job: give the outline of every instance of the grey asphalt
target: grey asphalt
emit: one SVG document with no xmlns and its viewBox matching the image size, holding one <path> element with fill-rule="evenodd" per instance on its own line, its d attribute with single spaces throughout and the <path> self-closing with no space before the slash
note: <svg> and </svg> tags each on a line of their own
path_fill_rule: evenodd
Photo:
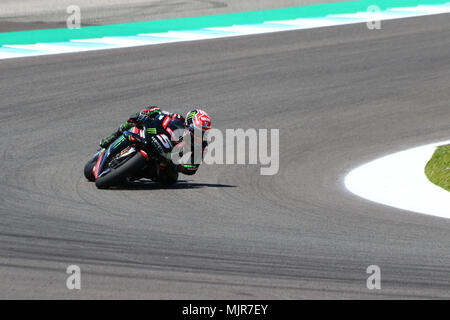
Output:
<svg viewBox="0 0 450 320">
<path fill-rule="evenodd" d="M 392 152 L 448 138 L 450 113 L 450 15 L 434 16 L 383 22 L 381 30 L 368 30 L 364 24 L 223 39 L 0 61 L 0 164 L 0 298 L 34 298 L 267 299 L 369 299 L 450 298 L 450 221 L 391 208 L 364 200 L 349 193 L 342 184 L 347 171 L 365 162 Z M 280 128 L 280 173 L 274 176 L 259 176 L 259 165 L 203 165 L 194 177 L 185 176 L 175 189 L 161 189 L 151 184 L 142 184 L 127 190 L 98 190 L 82 176 L 83 165 L 96 150 L 98 140 L 112 131 L 130 114 L 146 103 L 153 103 L 174 111 L 185 112 L 189 105 L 200 104 L 211 114 L 215 128 Z M 66 269 L 71 263 L 81 267 L 81 290 L 69 291 L 66 287 Z M 368 291 L 366 268 L 377 264 L 381 269 L 381 290 Z"/>
</svg>

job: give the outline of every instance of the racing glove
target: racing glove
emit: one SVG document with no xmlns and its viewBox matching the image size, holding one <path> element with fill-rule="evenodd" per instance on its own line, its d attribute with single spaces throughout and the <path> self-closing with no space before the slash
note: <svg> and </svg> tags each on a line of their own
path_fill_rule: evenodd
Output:
<svg viewBox="0 0 450 320">
<path fill-rule="evenodd" d="M 181 164 L 175 166 L 176 171 L 182 173 L 186 175 L 194 175 L 197 171 L 200 165 L 198 164 Z"/>
</svg>

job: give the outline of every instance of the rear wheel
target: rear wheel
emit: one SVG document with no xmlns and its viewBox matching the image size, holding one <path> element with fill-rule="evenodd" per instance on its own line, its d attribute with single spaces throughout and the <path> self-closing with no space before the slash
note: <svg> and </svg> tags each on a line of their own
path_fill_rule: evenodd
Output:
<svg viewBox="0 0 450 320">
<path fill-rule="evenodd" d="M 95 182 L 96 186 L 100 189 L 105 189 L 117 185 L 121 184 L 126 181 L 126 178 L 132 176 L 148 163 L 147 162 L 143 155 L 139 152 L 124 160 L 118 164 L 113 168 L 107 170 L 111 170 L 102 176 L 97 178 Z"/>
</svg>

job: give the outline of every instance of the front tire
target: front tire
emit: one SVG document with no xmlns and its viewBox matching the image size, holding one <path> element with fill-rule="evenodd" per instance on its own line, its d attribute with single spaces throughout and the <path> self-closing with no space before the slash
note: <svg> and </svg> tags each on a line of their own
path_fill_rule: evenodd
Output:
<svg viewBox="0 0 450 320">
<path fill-rule="evenodd" d="M 84 174 L 87 180 L 91 182 L 95 181 L 95 177 L 93 171 L 93 169 L 97 161 L 98 157 L 95 157 L 88 162 L 87 162 L 84 168 Z"/>
<path fill-rule="evenodd" d="M 102 189 L 106 189 L 112 186 L 118 185 L 124 182 L 126 178 L 132 176 L 144 166 L 148 163 L 147 162 L 143 155 L 139 152 L 132 157 L 117 168 L 109 169 L 112 170 L 105 175 L 97 178 L 95 182 L 97 188 Z"/>
</svg>

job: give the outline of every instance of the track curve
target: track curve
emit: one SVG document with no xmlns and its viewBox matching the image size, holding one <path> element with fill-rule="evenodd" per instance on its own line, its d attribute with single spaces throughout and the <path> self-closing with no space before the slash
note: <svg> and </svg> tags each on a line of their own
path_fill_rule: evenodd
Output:
<svg viewBox="0 0 450 320">
<path fill-rule="evenodd" d="M 384 22 L 382 30 L 369 31 L 364 24 L 225 39 L 13 60 L 0 62 L 1 155 L 0 288 L 0 298 L 268 298 L 449 298 L 450 221 L 393 209 L 357 198 L 344 189 L 343 178 L 349 170 L 367 161 L 398 150 L 448 138 L 450 87 L 450 25 L 449 14 Z M 135 186 L 129 190 L 98 190 L 83 178 L 83 165 L 95 150 L 97 142 L 140 106 L 148 102 L 172 110 L 185 113 L 188 104 L 206 105 L 216 128 L 281 128 L 280 173 L 275 176 L 260 176 L 257 166 L 202 166 L 197 176 L 187 178 L 173 189 L 160 189 L 151 184 Z M 78 264 L 82 271 L 82 290 L 73 293 L 65 288 L 66 269 L 69 264 Z M 373 292 L 366 289 L 366 268 L 374 263 L 382 268 L 382 290 Z"/>
</svg>

